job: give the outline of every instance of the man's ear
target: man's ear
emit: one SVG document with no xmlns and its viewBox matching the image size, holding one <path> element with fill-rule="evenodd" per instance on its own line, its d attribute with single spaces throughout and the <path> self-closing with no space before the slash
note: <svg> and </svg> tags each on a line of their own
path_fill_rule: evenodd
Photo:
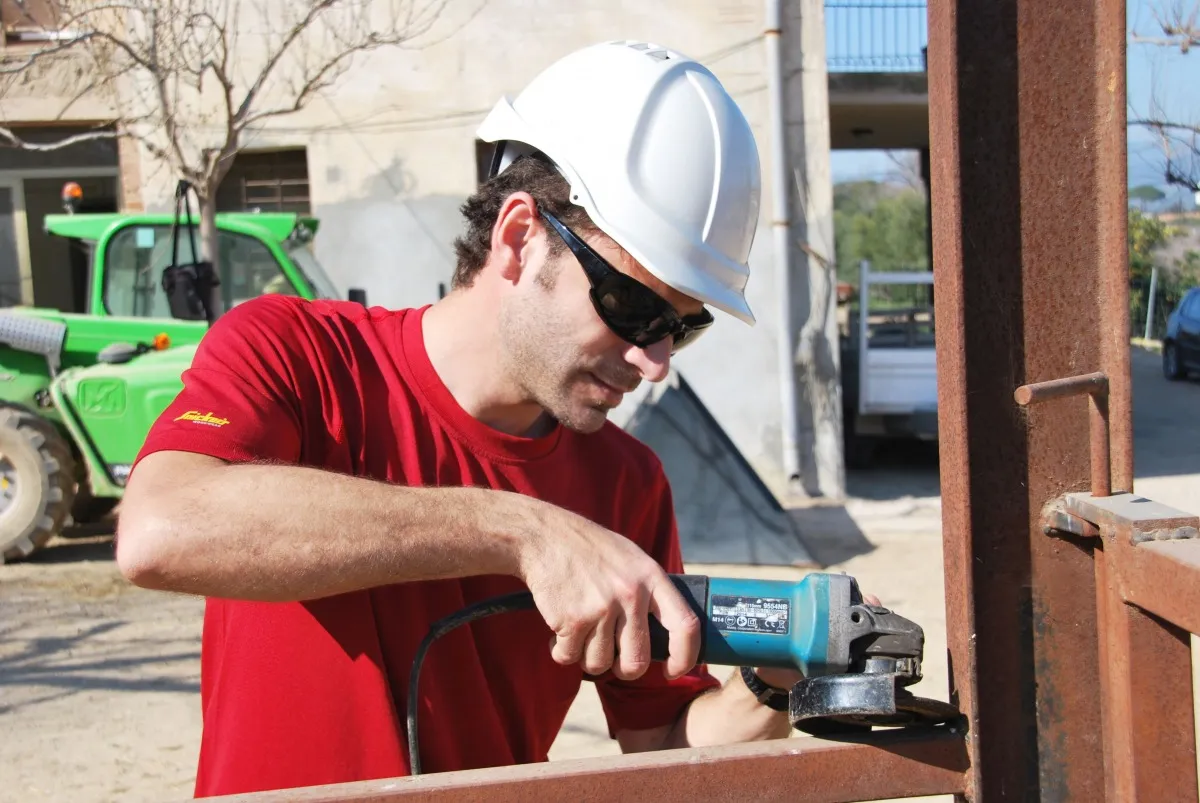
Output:
<svg viewBox="0 0 1200 803">
<path fill-rule="evenodd" d="M 529 258 L 529 248 L 536 233 L 537 205 L 532 196 L 524 192 L 517 192 L 509 196 L 501 206 L 492 230 L 491 251 L 500 277 L 507 282 L 515 283 L 519 281 Z"/>
</svg>

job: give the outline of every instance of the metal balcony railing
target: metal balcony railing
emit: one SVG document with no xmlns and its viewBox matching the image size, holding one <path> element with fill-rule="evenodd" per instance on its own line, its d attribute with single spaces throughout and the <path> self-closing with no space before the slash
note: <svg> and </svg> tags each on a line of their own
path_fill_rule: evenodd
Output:
<svg viewBox="0 0 1200 803">
<path fill-rule="evenodd" d="M 927 5 L 925 0 L 825 0 L 827 63 L 829 72 L 921 72 L 925 70 L 924 49 L 927 43 Z"/>
</svg>

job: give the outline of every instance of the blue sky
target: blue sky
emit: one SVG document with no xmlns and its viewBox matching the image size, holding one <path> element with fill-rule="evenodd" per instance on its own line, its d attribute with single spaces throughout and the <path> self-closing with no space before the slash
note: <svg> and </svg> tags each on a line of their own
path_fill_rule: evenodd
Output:
<svg viewBox="0 0 1200 803">
<path fill-rule="evenodd" d="M 1127 57 L 1127 90 L 1130 119 L 1148 112 L 1156 101 L 1172 119 L 1200 123 L 1200 52 L 1193 51 L 1185 55 L 1174 49 L 1129 42 Z M 1128 176 L 1130 186 L 1152 184 L 1170 192 L 1162 180 L 1161 156 L 1156 142 L 1140 128 L 1134 127 L 1129 130 L 1128 149 L 1129 153 Z M 896 163 L 884 153 L 873 151 L 844 151 L 833 153 L 833 174 L 836 182 L 858 178 L 883 179 L 896 176 Z M 1180 0 L 1127 0 L 1127 30 L 1147 37 L 1159 34 L 1152 11 L 1155 2 L 1180 2 Z M 1175 189 L 1186 202 L 1190 201 L 1185 192 Z"/>
</svg>

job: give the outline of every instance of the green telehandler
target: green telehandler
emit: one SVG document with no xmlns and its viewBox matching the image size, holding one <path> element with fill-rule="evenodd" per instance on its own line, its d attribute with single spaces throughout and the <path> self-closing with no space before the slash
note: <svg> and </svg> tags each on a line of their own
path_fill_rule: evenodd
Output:
<svg viewBox="0 0 1200 803">
<path fill-rule="evenodd" d="M 317 219 L 290 213 L 222 213 L 217 215 L 219 277 L 199 255 L 185 182 L 179 183 L 174 214 L 76 214 L 71 211 L 78 190 L 64 189 L 65 213 L 45 216 L 44 229 L 51 235 L 67 238 L 86 254 L 86 299 L 82 312 L 17 307 L 0 310 L 0 563 L 27 558 L 70 524 L 94 523 L 110 513 L 120 500 L 131 466 L 153 422 L 182 389 L 182 374 L 191 363 L 198 342 L 221 311 L 261 294 L 280 293 L 311 299 L 338 297 L 336 288 L 314 257 L 310 247 L 318 228 Z M 365 292 L 351 289 L 349 299 L 365 304 Z"/>
</svg>

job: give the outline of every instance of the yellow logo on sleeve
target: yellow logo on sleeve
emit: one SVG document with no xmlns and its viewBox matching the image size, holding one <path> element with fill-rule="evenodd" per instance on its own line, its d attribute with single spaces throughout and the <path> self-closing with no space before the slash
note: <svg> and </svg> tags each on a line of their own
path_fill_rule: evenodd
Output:
<svg viewBox="0 0 1200 803">
<path fill-rule="evenodd" d="M 214 416 L 212 412 L 204 413 L 194 410 L 189 410 L 176 418 L 174 421 L 189 421 L 200 424 L 217 427 L 221 427 L 231 422 L 227 419 Z"/>
</svg>

